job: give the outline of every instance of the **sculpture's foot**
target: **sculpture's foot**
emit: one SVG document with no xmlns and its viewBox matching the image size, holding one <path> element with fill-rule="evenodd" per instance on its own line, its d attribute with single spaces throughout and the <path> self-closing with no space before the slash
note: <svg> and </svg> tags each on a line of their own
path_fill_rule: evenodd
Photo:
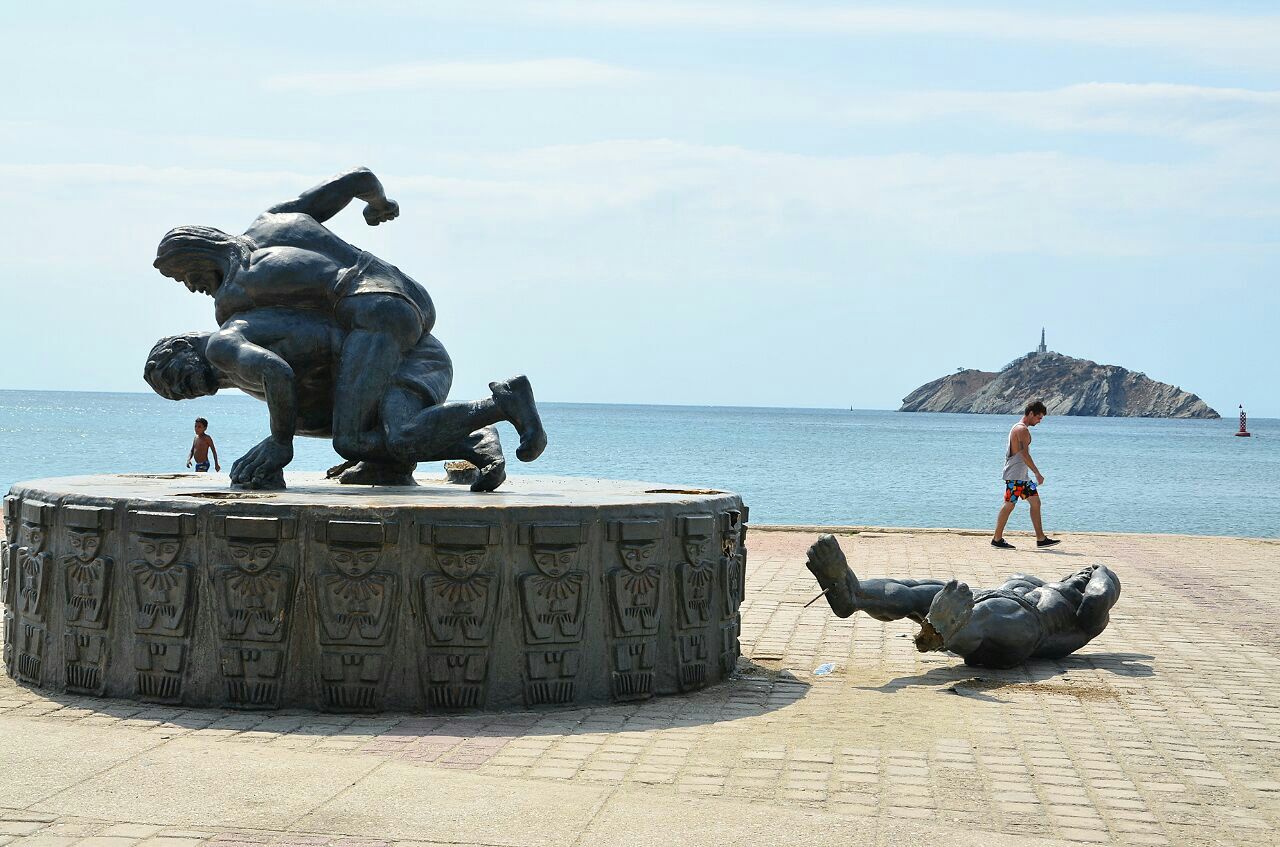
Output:
<svg viewBox="0 0 1280 847">
<path fill-rule="evenodd" d="M 343 472 L 338 478 L 340 484 L 392 486 L 412 486 L 418 484 L 412 475 L 417 463 L 409 462 L 385 462 L 361 461 Z"/>
<path fill-rule="evenodd" d="M 496 427 L 488 426 L 473 433 L 464 441 L 468 450 L 467 460 L 476 465 L 479 470 L 477 478 L 471 485 L 471 490 L 475 492 L 486 492 L 495 490 L 506 480 L 505 467 L 505 459 Z"/>
<path fill-rule="evenodd" d="M 968 624 L 974 608 L 974 600 L 972 592 L 966 583 L 951 580 L 934 597 L 927 616 L 925 625 L 932 629 L 940 636 L 944 646 L 952 641 L 957 634 Z"/>
<path fill-rule="evenodd" d="M 489 383 L 495 403 L 520 434 L 521 442 L 516 452 L 517 458 L 524 462 L 531 462 L 541 455 L 547 445 L 547 437 L 541 423 L 530 384 L 526 376 L 520 375 L 507 380 Z"/>
<path fill-rule="evenodd" d="M 838 616 L 844 618 L 850 616 L 857 610 L 856 597 L 858 582 L 834 536 L 829 534 L 823 534 L 809 547 L 807 566 L 825 592 L 826 598 L 833 612 Z"/>
<path fill-rule="evenodd" d="M 477 478 L 470 486 L 470 490 L 474 492 L 488 492 L 496 490 L 506 480 L 505 465 L 505 459 L 500 459 L 495 462 L 480 468 Z"/>
<path fill-rule="evenodd" d="M 347 460 L 339 464 L 331 467 L 326 470 L 325 475 L 327 479 L 331 479 L 339 477 L 342 473 L 358 464 L 358 460 Z"/>
<path fill-rule="evenodd" d="M 231 488 L 241 490 L 287 490 L 282 469 L 262 477 L 252 479 L 246 482 L 232 482 Z"/>
</svg>

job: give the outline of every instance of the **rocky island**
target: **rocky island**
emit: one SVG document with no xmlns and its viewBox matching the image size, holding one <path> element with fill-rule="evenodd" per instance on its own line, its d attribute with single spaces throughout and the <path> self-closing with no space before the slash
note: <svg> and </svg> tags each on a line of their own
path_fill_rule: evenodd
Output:
<svg viewBox="0 0 1280 847">
<path fill-rule="evenodd" d="M 1031 399 L 1044 401 L 1050 415 L 1185 418 L 1215 419 L 1221 416 L 1196 395 L 1116 365 L 1104 365 L 1046 350 L 1042 331 L 1041 344 L 1037 350 L 1020 357 L 997 372 L 964 369 L 925 384 L 905 397 L 900 411 L 993 414 L 1018 414 Z"/>
</svg>

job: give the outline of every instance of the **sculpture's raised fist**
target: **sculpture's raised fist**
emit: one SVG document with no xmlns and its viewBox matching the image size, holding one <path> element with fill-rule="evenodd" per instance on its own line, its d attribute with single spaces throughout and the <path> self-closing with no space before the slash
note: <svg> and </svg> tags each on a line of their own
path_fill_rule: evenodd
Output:
<svg viewBox="0 0 1280 847">
<path fill-rule="evenodd" d="M 395 219 L 399 214 L 399 206 L 395 201 L 388 199 L 379 206 L 372 203 L 367 204 L 363 212 L 364 217 L 368 225 L 375 226 L 383 222 Z"/>
</svg>

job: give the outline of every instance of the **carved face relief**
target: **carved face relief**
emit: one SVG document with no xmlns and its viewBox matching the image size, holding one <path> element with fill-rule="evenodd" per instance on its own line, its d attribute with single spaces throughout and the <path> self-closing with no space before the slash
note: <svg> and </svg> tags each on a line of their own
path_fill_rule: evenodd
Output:
<svg viewBox="0 0 1280 847">
<path fill-rule="evenodd" d="M 277 551 L 277 545 L 272 542 L 257 543 L 231 542 L 229 548 L 233 564 L 245 573 L 256 574 L 265 570 L 272 563 Z"/>
<path fill-rule="evenodd" d="M 438 547 L 436 551 L 437 562 L 444 573 L 451 578 L 457 580 L 466 580 L 476 574 L 484 563 L 486 549 L 481 547 L 473 548 Z"/>
<path fill-rule="evenodd" d="M 705 536 L 689 536 L 684 539 L 683 547 L 685 558 L 688 563 L 695 566 L 701 563 L 705 554 L 707 548 L 710 543 L 710 538 Z"/>
<path fill-rule="evenodd" d="M 27 546 L 33 555 L 42 551 L 47 537 L 47 532 L 43 525 L 27 523 L 23 522 L 21 534 L 25 546 Z"/>
<path fill-rule="evenodd" d="M 382 551 L 380 546 L 345 545 L 332 542 L 329 546 L 330 560 L 339 572 L 353 578 L 364 577 L 376 567 L 380 560 Z"/>
<path fill-rule="evenodd" d="M 175 561 L 182 547 L 182 541 L 181 537 L 165 536 L 138 535 L 138 542 L 144 559 L 151 567 L 159 569 L 166 568 Z"/>
<path fill-rule="evenodd" d="M 576 564 L 578 549 L 577 545 L 564 547 L 534 547 L 533 552 L 533 559 L 536 567 L 544 575 L 550 578 L 558 578 L 562 576 Z"/>
<path fill-rule="evenodd" d="M 624 566 L 633 573 L 641 573 L 653 563 L 657 548 L 657 541 L 646 541 L 642 542 L 619 542 L 619 552 Z"/>
<path fill-rule="evenodd" d="M 95 559 L 100 549 L 102 540 L 100 534 L 93 530 L 84 531 L 68 530 L 68 542 L 72 556 L 84 563 L 89 563 Z"/>
</svg>

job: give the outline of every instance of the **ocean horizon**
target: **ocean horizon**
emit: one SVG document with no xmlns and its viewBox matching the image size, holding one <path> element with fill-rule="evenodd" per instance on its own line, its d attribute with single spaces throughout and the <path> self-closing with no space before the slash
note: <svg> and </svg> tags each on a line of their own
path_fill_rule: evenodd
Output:
<svg viewBox="0 0 1280 847">
<path fill-rule="evenodd" d="M 1000 503 L 1004 439 L 1016 416 L 920 413 L 877 410 L 571 403 L 540 403 L 550 446 L 537 462 L 526 465 L 514 460 L 515 432 L 504 424 L 499 427 L 509 459 L 508 473 L 613 478 L 731 490 L 743 495 L 755 524 L 854 525 L 991 529 Z M 1047 478 L 1042 490 L 1046 531 L 1101 531 L 1280 537 L 1280 418 L 1250 418 L 1251 439 L 1233 437 L 1237 420 L 1050 417 L 1033 430 L 1032 454 Z M 226 486 L 230 464 L 267 434 L 266 405 L 236 392 L 176 403 L 145 393 L 6 390 L 0 390 L 0 482 L 6 490 L 15 482 L 45 477 L 97 473 L 151 473 L 183 471 L 195 416 L 208 417 L 224 472 L 210 475 Z M 291 470 L 321 470 L 340 461 L 327 440 L 298 438 Z M 1009 523 L 1011 531 L 1030 529 L 1026 506 L 1020 505 Z M 443 475 L 439 463 L 419 465 L 419 476 Z"/>
</svg>

